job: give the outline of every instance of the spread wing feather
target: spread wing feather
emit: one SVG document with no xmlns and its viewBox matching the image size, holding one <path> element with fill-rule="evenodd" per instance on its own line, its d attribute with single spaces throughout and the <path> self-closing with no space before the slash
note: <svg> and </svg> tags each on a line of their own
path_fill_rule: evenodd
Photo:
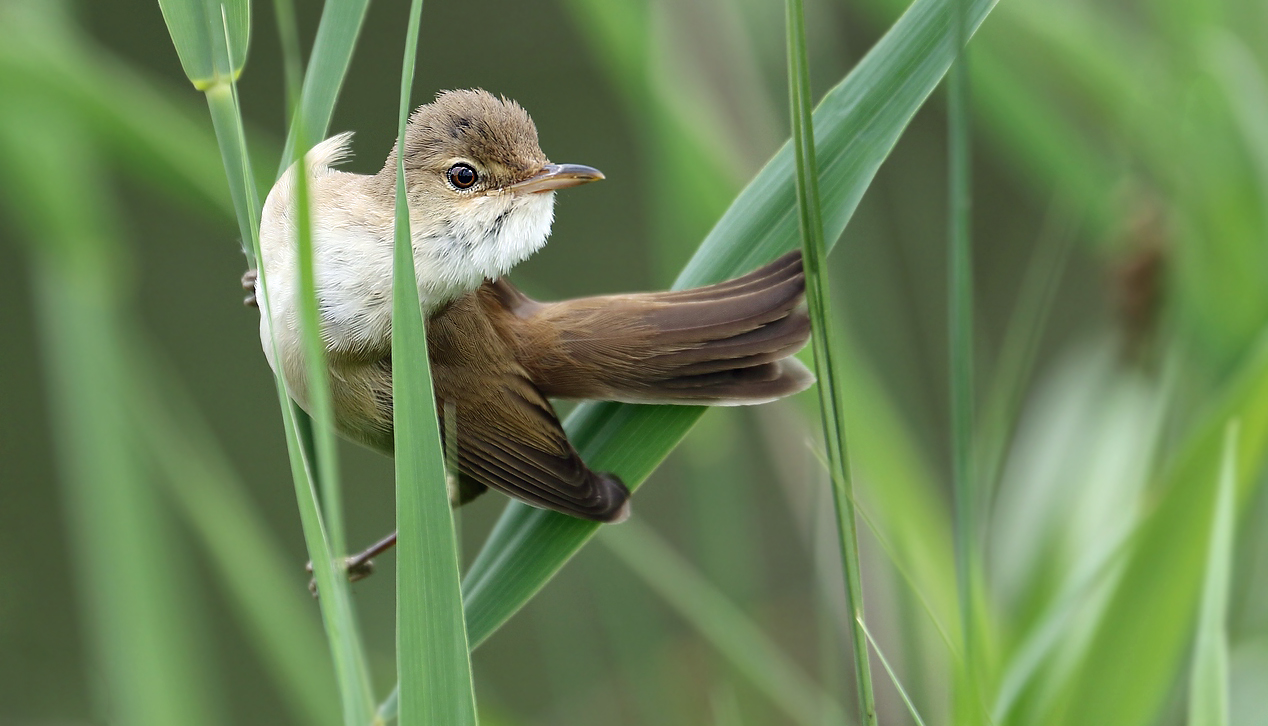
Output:
<svg viewBox="0 0 1268 726">
<path fill-rule="evenodd" d="M 570 444 L 550 403 L 530 379 L 492 327 L 492 322 L 475 296 L 467 296 L 429 320 L 428 326 L 434 383 L 443 439 L 464 480 L 502 491 L 529 504 L 596 521 L 615 522 L 628 516 L 629 491 L 617 477 L 590 470 Z"/>
</svg>

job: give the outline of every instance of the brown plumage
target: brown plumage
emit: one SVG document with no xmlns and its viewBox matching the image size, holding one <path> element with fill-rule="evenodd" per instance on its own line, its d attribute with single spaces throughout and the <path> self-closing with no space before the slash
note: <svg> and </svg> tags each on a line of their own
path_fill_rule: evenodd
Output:
<svg viewBox="0 0 1268 726">
<path fill-rule="evenodd" d="M 388 453 L 393 453 L 391 314 L 397 153 L 403 154 L 412 249 L 447 457 L 457 470 L 456 504 L 492 487 L 527 503 L 595 521 L 618 521 L 627 515 L 629 491 L 615 475 L 590 471 L 567 439 L 548 399 L 564 398 L 700 405 L 760 404 L 806 388 L 814 379 L 792 356 L 809 338 L 809 322 L 801 306 L 804 284 L 800 256 L 794 252 L 736 280 L 693 290 L 605 296 L 550 303 L 532 301 L 505 280 L 506 273 L 545 244 L 550 232 L 555 191 L 603 179 L 602 172 L 584 165 L 552 163 L 541 150 L 531 117 L 515 102 L 474 90 L 445 92 L 416 111 L 380 174 L 362 176 L 332 168 L 350 153 L 350 134 L 341 134 L 319 144 L 307 154 L 314 266 L 336 425 L 349 438 Z M 269 281 L 269 314 L 261 316 L 261 341 L 270 364 L 283 378 L 291 398 L 307 409 L 311 403 L 298 316 L 298 254 L 294 197 L 298 165 L 287 171 L 268 194 L 261 223 L 261 263 Z"/>
<path fill-rule="evenodd" d="M 426 324 L 441 432 L 457 439 L 456 452 L 446 440 L 446 458 L 458 466 L 461 503 L 490 487 L 531 504 L 596 521 L 620 521 L 627 513 L 628 490 L 616 476 L 590 471 L 568 441 L 548 398 L 585 399 L 693 405 L 735 405 L 760 403 L 799 392 L 814 382 L 811 372 L 790 356 L 806 344 L 810 334 L 809 318 L 801 305 L 804 282 L 800 253 L 792 252 L 741 278 L 685 291 L 602 296 L 547 303 L 532 300 L 505 280 L 489 281 L 432 316 Z M 387 453 L 393 450 L 390 358 L 333 368 L 337 419 L 346 435 Z"/>
<path fill-rule="evenodd" d="M 532 504 L 597 521 L 618 521 L 627 515 L 629 491 L 617 477 L 589 470 L 568 441 L 546 397 L 708 405 L 758 403 L 800 391 L 814 381 L 808 370 L 788 357 L 805 345 L 810 333 L 808 316 L 799 306 L 805 285 L 799 253 L 792 253 L 744 277 L 718 285 L 679 292 L 602 296 L 547 304 L 532 300 L 504 280 L 489 282 L 429 319 L 428 330 L 433 377 L 443 429 L 457 431 L 457 463 L 468 492 L 473 484 L 491 487 Z M 456 426 L 444 417 L 457 415 Z"/>
</svg>

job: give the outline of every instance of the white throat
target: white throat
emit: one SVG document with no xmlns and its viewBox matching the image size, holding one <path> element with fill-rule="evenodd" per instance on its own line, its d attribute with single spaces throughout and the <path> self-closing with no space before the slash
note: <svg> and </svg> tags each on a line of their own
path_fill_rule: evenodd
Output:
<svg viewBox="0 0 1268 726">
<path fill-rule="evenodd" d="M 414 226 L 413 239 L 420 293 L 424 308 L 436 307 L 478 287 L 486 279 L 497 279 L 545 245 L 553 220 L 554 192 L 524 194 L 510 193 L 492 194 L 475 198 L 465 205 L 461 214 L 426 227 Z"/>
</svg>

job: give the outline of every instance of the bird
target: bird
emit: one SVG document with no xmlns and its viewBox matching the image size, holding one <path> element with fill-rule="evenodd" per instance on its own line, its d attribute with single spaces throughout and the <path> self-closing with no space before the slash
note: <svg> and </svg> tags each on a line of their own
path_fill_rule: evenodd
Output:
<svg viewBox="0 0 1268 726">
<path fill-rule="evenodd" d="M 605 178 L 591 166 L 552 163 L 540 149 L 535 123 L 518 103 L 478 89 L 445 91 L 414 111 L 378 174 L 356 174 L 334 168 L 350 156 L 352 133 L 341 133 L 316 145 L 305 156 L 318 306 L 336 428 L 344 437 L 389 455 L 393 453 L 392 367 L 423 362 L 391 360 L 392 278 L 397 158 L 403 154 L 414 262 L 446 462 L 450 462 L 450 501 L 457 507 L 491 487 L 529 505 L 597 522 L 614 523 L 630 516 L 630 491 L 617 475 L 590 470 L 569 441 L 550 399 L 589 399 L 651 404 L 738 405 L 765 403 L 805 390 L 815 376 L 793 356 L 810 337 L 800 253 L 791 252 L 737 279 L 681 291 L 607 295 L 544 303 L 526 296 L 505 275 L 544 246 L 551 232 L 556 191 Z M 261 218 L 259 262 L 268 281 L 268 302 L 255 269 L 243 276 L 248 304 L 261 307 L 260 336 L 266 359 L 296 403 L 310 411 L 311 399 L 300 329 L 295 184 L 301 165 L 297 162 L 281 176 L 266 198 Z"/>
</svg>

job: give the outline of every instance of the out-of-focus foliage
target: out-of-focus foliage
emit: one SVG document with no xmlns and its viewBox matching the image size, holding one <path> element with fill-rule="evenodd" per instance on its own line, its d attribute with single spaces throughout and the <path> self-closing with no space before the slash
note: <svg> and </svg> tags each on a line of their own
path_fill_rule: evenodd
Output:
<svg viewBox="0 0 1268 726">
<path fill-rule="evenodd" d="M 1219 638 L 1226 639 L 1229 723 L 1248 726 L 1262 719 L 1268 659 L 1268 498 L 1261 493 L 1268 415 L 1268 26 L 1259 0 L 1124 2 L 1002 2 L 971 43 L 977 349 L 983 486 L 992 493 L 983 538 L 981 713 L 961 717 L 989 724 L 1171 724 L 1218 701 Z M 15 401 L 4 410 L 0 535 L 15 572 L 0 592 L 0 720 L 106 722 L 106 715 L 194 708 L 201 719 L 231 723 L 338 723 L 319 621 L 304 592 L 303 556 L 276 409 L 251 316 L 237 309 L 235 227 L 212 132 L 167 37 L 157 2 L 81 3 L 11 2 L 0 5 L 0 207 L 7 246 L 0 248 L 4 370 Z M 588 548 L 473 657 L 482 721 L 487 724 L 763 724 L 812 719 L 806 698 L 850 693 L 849 632 L 825 471 L 809 445 L 817 415 L 810 401 L 710 413 L 636 496 L 636 517 L 665 537 L 613 530 L 611 548 Z M 569 1 L 556 4 L 427 4 L 418 66 L 420 103 L 436 88 L 479 86 L 517 98 L 533 114 L 550 157 L 603 167 L 609 181 L 561 198 L 553 243 L 515 277 L 534 293 L 563 295 L 666 286 L 746 182 L 786 139 L 782 7 L 750 0 Z M 890 154 L 830 258 L 842 332 L 845 423 L 856 463 L 868 628 L 926 723 L 948 723 L 962 666 L 951 540 L 945 322 L 945 132 L 937 95 Z M 373 5 L 332 128 L 358 130 L 356 171 L 376 170 L 392 141 L 404 11 Z M 897 0 L 807 4 L 815 97 L 839 80 L 907 6 Z M 241 89 L 254 148 L 279 149 L 285 122 L 271 16 L 259 2 Z M 344 447 L 351 545 L 373 539 L 392 524 L 389 462 Z M 394 683 L 392 581 L 384 572 L 354 587 L 378 697 Z M 102 525 L 88 482 L 112 483 L 157 519 L 130 533 Z M 144 369 L 167 354 L 194 395 L 163 419 L 157 403 L 108 389 L 121 376 L 166 401 L 183 400 L 172 377 Z M 98 658 L 137 643 L 136 659 L 177 663 L 148 682 L 94 666 Z M 460 515 L 468 561 L 502 506 L 493 494 Z M 1226 614 L 1217 613 L 1227 522 L 1218 505 L 1221 480 L 1231 482 L 1232 555 Z M 873 660 L 881 723 L 907 723 L 909 711 Z M 180 647 L 117 637 L 147 624 L 184 631 Z M 88 442 L 114 455 L 97 468 L 68 453 Z M 833 723 L 854 705 L 823 697 L 819 709 Z M 100 555 L 160 549 L 167 564 Z M 50 270 L 90 270 L 71 291 Z M 313 38 L 318 16 L 301 8 L 301 37 Z M 52 442 L 67 486 L 54 488 Z M 39 154 L 46 139 L 68 139 L 57 154 Z M 35 190 L 62 184 L 72 204 Z M 1241 421 L 1229 449 L 1223 443 L 1229 420 Z M 123 702 L 162 681 L 168 690 Z M 37 380 L 54 406 L 47 420 Z"/>
</svg>

